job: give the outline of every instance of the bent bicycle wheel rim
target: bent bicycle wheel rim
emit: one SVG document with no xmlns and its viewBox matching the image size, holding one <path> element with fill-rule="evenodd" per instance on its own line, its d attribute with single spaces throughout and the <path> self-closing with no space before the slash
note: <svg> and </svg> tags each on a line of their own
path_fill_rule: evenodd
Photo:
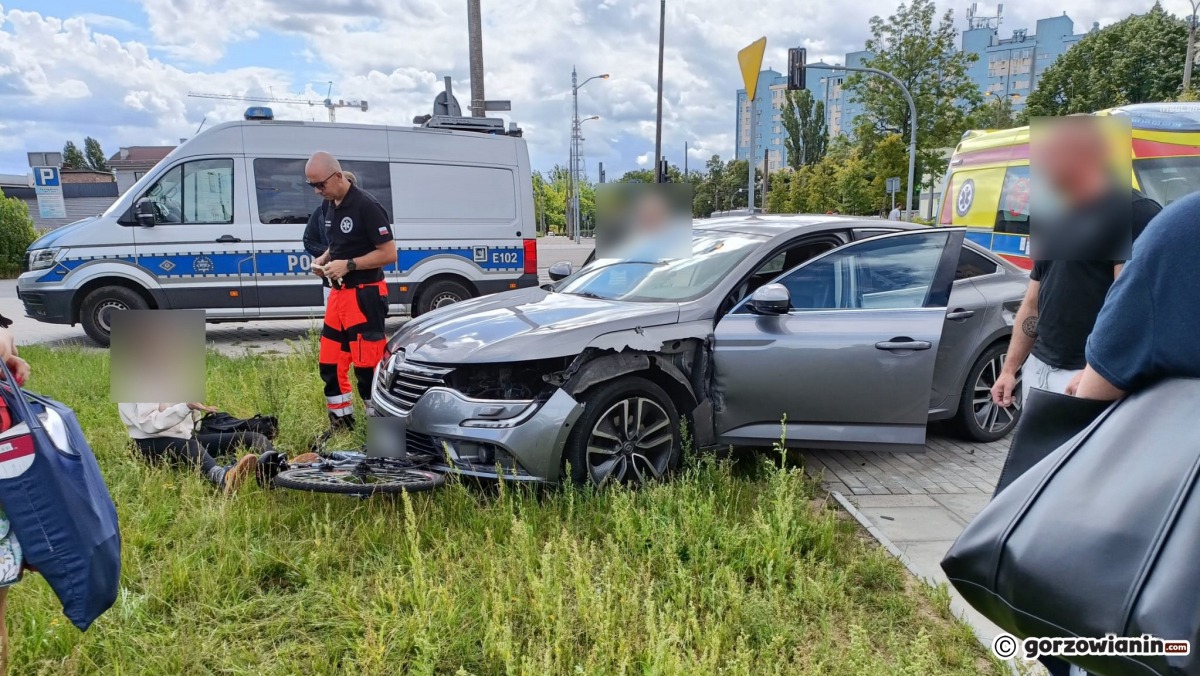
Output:
<svg viewBox="0 0 1200 676">
<path fill-rule="evenodd" d="M 446 480 L 444 475 L 427 470 L 412 468 L 387 468 L 381 471 L 356 472 L 354 468 L 340 467 L 311 466 L 288 469 L 275 476 L 276 487 L 312 492 L 351 495 L 397 494 L 403 492 L 417 492 L 430 490 L 439 486 Z"/>
</svg>

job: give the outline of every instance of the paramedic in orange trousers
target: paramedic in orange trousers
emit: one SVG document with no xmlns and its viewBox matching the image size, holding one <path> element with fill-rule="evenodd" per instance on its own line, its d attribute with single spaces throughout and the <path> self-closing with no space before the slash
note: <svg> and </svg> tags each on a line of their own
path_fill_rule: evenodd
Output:
<svg viewBox="0 0 1200 676">
<path fill-rule="evenodd" d="M 314 272 L 329 279 L 332 285 L 320 341 L 319 364 L 332 429 L 348 429 L 354 426 L 352 394 L 348 382 L 338 378 L 338 365 L 343 353 L 349 353 L 360 396 L 369 412 L 372 376 L 383 354 L 386 341 L 384 321 L 388 311 L 388 294 L 383 269 L 398 259 L 388 212 L 374 197 L 349 182 L 335 157 L 326 152 L 316 152 L 305 166 L 306 181 L 327 203 L 329 247 L 314 263 Z"/>
</svg>

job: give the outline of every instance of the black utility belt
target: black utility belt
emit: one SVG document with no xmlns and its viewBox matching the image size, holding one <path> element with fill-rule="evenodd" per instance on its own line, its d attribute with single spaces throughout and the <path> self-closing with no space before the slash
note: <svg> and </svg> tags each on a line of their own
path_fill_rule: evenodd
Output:
<svg viewBox="0 0 1200 676">
<path fill-rule="evenodd" d="M 357 289 L 379 284 L 385 281 L 384 279 L 359 282 L 351 284 L 347 284 L 343 281 L 339 280 L 329 280 L 331 287 L 338 290 Z"/>
</svg>

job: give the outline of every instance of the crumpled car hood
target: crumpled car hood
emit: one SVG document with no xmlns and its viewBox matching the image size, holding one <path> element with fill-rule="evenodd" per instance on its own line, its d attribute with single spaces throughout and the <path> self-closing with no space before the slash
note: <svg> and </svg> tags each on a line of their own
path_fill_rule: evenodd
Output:
<svg viewBox="0 0 1200 676">
<path fill-rule="evenodd" d="M 417 362 L 450 364 L 491 363 L 572 356 L 581 352 L 598 336 L 612 332 L 675 323 L 678 319 L 678 306 L 674 303 L 640 303 L 595 299 L 546 291 L 539 287 L 500 293 L 454 304 L 426 314 L 406 324 L 389 342 L 389 351 L 404 350 L 407 359 Z"/>
</svg>

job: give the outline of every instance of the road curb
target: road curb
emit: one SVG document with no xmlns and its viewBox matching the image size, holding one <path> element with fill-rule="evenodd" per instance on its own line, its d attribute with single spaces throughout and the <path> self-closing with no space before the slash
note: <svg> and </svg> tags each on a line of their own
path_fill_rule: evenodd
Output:
<svg viewBox="0 0 1200 676">
<path fill-rule="evenodd" d="M 830 493 L 842 508 L 854 517 L 856 521 L 894 557 L 899 560 L 912 575 L 928 586 L 936 587 L 941 584 L 928 576 L 877 527 L 839 491 L 830 491 Z M 963 609 L 963 601 L 952 595 L 951 600 L 951 611 L 961 621 L 970 626 L 978 642 L 990 653 L 991 649 L 991 642 L 982 630 Z M 1021 674 L 1014 660 L 1004 661 L 1013 675 Z"/>
</svg>

